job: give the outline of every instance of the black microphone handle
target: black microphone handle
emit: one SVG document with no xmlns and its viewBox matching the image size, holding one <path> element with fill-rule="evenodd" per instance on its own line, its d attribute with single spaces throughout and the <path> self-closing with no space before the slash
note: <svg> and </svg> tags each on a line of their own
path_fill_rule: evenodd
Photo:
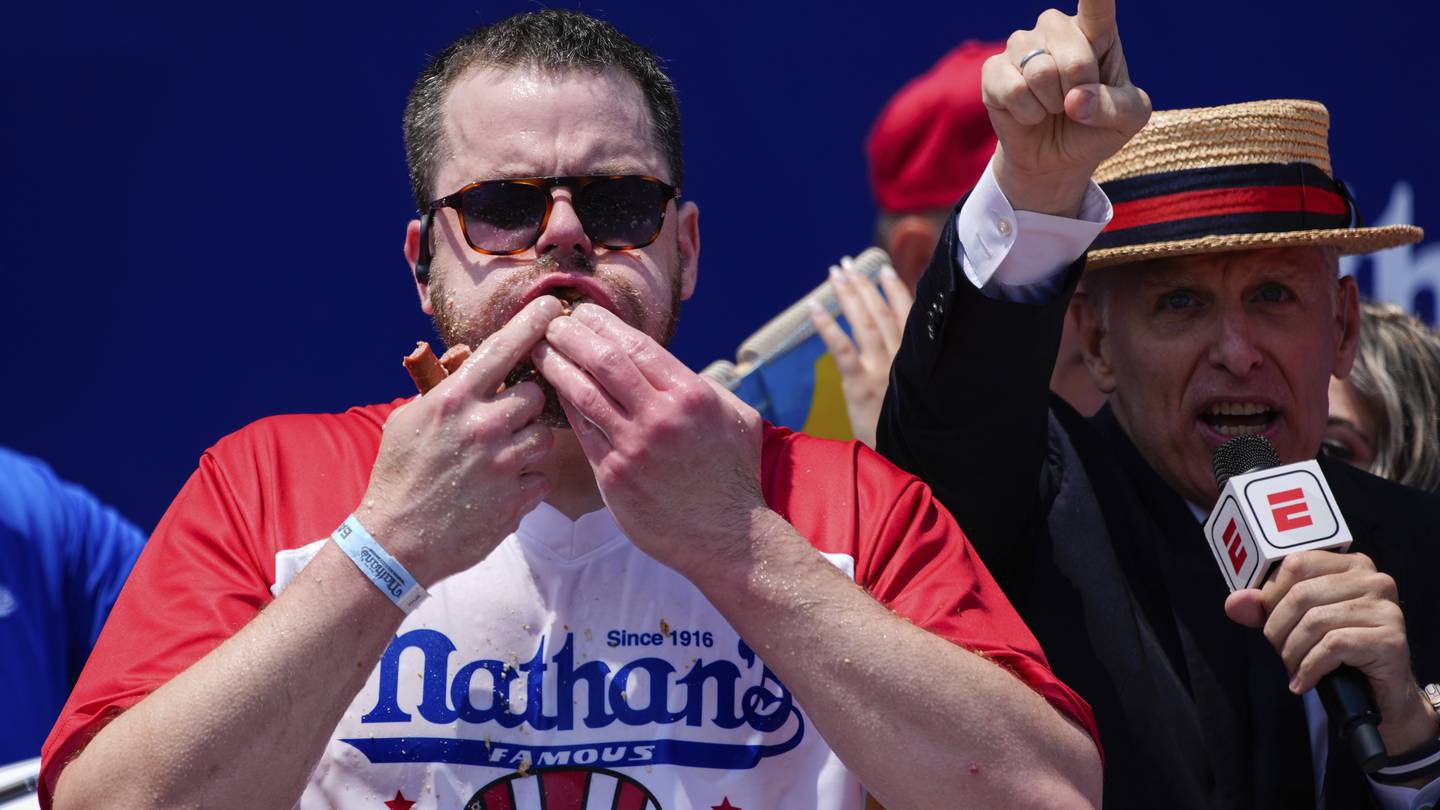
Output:
<svg viewBox="0 0 1440 810">
<path fill-rule="evenodd" d="M 1330 722 L 1341 740 L 1348 740 L 1356 762 L 1366 774 L 1372 774 L 1385 765 L 1388 758 L 1387 752 L 1378 730 L 1381 719 L 1370 684 L 1360 671 L 1348 665 L 1343 665 L 1320 679 L 1316 690 Z"/>
</svg>

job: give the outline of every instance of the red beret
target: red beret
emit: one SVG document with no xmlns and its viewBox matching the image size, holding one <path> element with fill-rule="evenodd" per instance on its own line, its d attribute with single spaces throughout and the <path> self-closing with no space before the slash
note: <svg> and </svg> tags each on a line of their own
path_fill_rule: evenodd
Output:
<svg viewBox="0 0 1440 810">
<path fill-rule="evenodd" d="M 881 212 L 899 213 L 952 206 L 977 183 L 994 150 L 996 141 L 980 92 L 981 65 L 988 57 L 1003 50 L 1004 44 L 969 40 L 950 51 L 924 74 L 910 81 L 890 99 L 871 128 L 866 145 L 872 191 Z"/>
</svg>

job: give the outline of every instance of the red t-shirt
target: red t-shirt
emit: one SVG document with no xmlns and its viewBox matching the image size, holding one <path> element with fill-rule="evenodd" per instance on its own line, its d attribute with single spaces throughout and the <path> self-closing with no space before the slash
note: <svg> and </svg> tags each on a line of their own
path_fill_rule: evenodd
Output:
<svg viewBox="0 0 1440 810">
<path fill-rule="evenodd" d="M 365 491 L 387 417 L 400 402 L 354 408 L 342 414 L 281 416 L 260 420 L 210 448 L 155 530 L 121 595 L 68 702 L 44 746 L 41 799 L 46 807 L 61 769 L 111 717 L 134 704 L 218 646 L 253 618 L 288 580 L 286 572 L 301 551 L 326 538 L 355 508 Z M 950 515 L 934 500 L 928 488 L 859 443 L 826 441 L 767 426 L 763 442 L 762 479 L 766 502 L 834 563 L 837 559 L 874 598 L 921 627 L 1004 666 L 1098 740 L 1089 706 L 1052 674 L 1038 644 L 984 568 Z M 651 578 L 679 577 L 658 564 Z M 431 603 L 444 598 L 444 581 L 432 590 Z M 557 646 L 560 621 L 555 618 L 551 647 Z M 535 562 L 528 576 L 546 576 Z M 667 727 L 644 732 L 665 737 Z M 736 636 L 741 657 L 750 651 Z M 506 542 L 524 544 L 513 534 Z"/>
</svg>

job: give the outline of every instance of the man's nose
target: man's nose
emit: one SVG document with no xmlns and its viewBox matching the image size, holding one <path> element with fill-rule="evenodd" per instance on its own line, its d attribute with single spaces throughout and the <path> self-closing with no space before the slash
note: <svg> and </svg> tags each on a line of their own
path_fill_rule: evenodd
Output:
<svg viewBox="0 0 1440 810">
<path fill-rule="evenodd" d="M 1263 355 L 1257 343 L 1255 325 L 1243 306 L 1223 308 L 1216 321 L 1216 333 L 1213 337 L 1210 354 L 1212 364 L 1225 369 L 1237 377 L 1244 377 L 1263 363 Z"/>
<path fill-rule="evenodd" d="M 553 199 L 550 215 L 545 227 L 540 236 L 535 248 L 538 255 L 552 254 L 559 258 L 568 253 L 574 253 L 588 257 L 593 251 L 593 246 L 581 223 L 575 208 L 573 189 L 558 187 L 551 191 Z"/>
</svg>

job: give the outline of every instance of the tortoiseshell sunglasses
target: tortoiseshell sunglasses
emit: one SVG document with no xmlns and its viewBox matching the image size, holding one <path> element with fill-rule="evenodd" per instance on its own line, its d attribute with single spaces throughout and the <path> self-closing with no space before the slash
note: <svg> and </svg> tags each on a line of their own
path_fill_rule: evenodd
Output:
<svg viewBox="0 0 1440 810">
<path fill-rule="evenodd" d="M 651 244 L 661 231 L 669 201 L 680 197 L 680 190 L 652 176 L 624 175 L 616 176 L 578 176 L 506 179 L 475 182 L 430 203 L 422 223 L 427 233 L 434 215 L 441 208 L 453 208 L 460 212 L 460 222 L 466 242 L 474 251 L 491 255 L 512 255 L 533 247 L 546 227 L 555 202 L 551 190 L 558 186 L 572 189 L 574 208 L 584 230 L 593 244 L 616 250 L 637 249 Z"/>
</svg>

